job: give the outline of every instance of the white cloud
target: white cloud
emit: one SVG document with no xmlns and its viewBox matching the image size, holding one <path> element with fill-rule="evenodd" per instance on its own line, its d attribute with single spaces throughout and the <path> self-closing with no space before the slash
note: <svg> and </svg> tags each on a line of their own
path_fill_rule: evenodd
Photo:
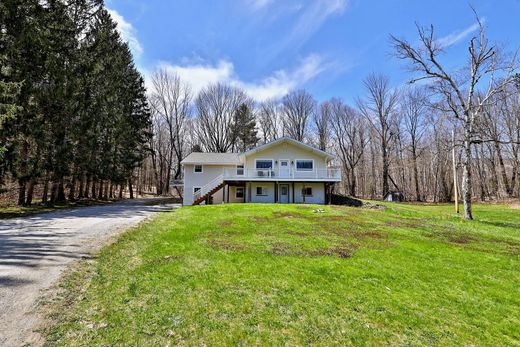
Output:
<svg viewBox="0 0 520 347">
<path fill-rule="evenodd" d="M 128 42 L 129 47 L 135 57 L 139 57 L 143 52 L 143 48 L 136 36 L 136 31 L 132 24 L 124 19 L 125 18 L 115 10 L 111 9 L 107 9 L 112 18 L 117 24 L 117 29 L 121 36 L 124 41 Z"/>
<path fill-rule="evenodd" d="M 331 67 L 332 63 L 324 61 L 321 56 L 314 54 L 303 59 L 299 66 L 291 71 L 283 70 L 276 71 L 270 76 L 264 78 L 256 82 L 246 82 L 241 80 L 234 71 L 234 66 L 231 62 L 224 60 L 219 61 L 216 65 L 206 64 L 178 65 L 174 65 L 164 62 L 159 63 L 157 67 L 178 75 L 182 80 L 190 85 L 195 95 L 207 85 L 218 82 L 225 83 L 244 89 L 251 97 L 258 101 L 264 101 L 269 99 L 282 97 L 292 90 L 302 86 L 302 85 L 311 80 Z"/>
<path fill-rule="evenodd" d="M 472 25 L 461 31 L 455 31 L 445 36 L 438 39 L 437 38 L 437 42 L 441 47 L 446 48 L 455 44 L 466 38 L 468 36 L 479 29 L 479 24 L 477 23 L 472 24 Z M 481 23 L 485 23 L 485 18 L 482 18 Z"/>
<path fill-rule="evenodd" d="M 300 14 L 298 17 L 292 29 L 286 37 L 279 43 L 278 48 L 274 51 L 275 55 L 289 47 L 296 49 L 302 46 L 315 32 L 319 30 L 324 23 L 332 16 L 342 14 L 348 6 L 348 0 L 313 0 L 299 9 Z"/>
</svg>

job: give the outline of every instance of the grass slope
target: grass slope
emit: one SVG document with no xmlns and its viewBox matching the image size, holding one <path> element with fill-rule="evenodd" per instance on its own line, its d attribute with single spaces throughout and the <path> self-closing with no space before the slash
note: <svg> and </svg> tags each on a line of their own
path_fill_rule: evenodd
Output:
<svg viewBox="0 0 520 347">
<path fill-rule="evenodd" d="M 50 345 L 170 345 L 174 344 L 203 345 L 309 345 L 381 345 L 518 345 L 520 340 L 520 212 L 503 205 L 475 205 L 476 221 L 468 222 L 453 215 L 451 206 L 388 204 L 386 210 L 376 210 L 340 207 L 322 207 L 325 213 L 312 213 L 316 206 L 240 204 L 234 205 L 186 207 L 174 212 L 162 213 L 158 218 L 127 233 L 117 242 L 103 250 L 97 259 L 69 275 L 63 283 L 63 290 L 54 304 L 53 318 L 55 323 L 47 332 Z"/>
</svg>

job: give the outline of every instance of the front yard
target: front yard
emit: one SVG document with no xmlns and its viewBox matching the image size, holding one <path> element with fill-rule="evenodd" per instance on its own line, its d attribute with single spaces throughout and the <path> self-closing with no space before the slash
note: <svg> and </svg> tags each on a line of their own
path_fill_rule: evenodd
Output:
<svg viewBox="0 0 520 347">
<path fill-rule="evenodd" d="M 323 206 L 241 204 L 233 205 L 185 207 L 176 211 L 162 213 L 158 218 L 125 234 L 118 241 L 101 252 L 96 260 L 85 262 L 63 280 L 60 295 L 48 307 L 53 324 L 46 332 L 50 344 L 78 346 L 109 345 L 294 345 L 392 344 L 397 345 L 519 345 L 520 338 L 520 211 L 501 205 L 475 205 L 476 221 L 468 222 L 453 215 L 451 206 L 388 204 L 386 210 Z M 323 207 L 324 212 L 312 212 Z"/>
</svg>

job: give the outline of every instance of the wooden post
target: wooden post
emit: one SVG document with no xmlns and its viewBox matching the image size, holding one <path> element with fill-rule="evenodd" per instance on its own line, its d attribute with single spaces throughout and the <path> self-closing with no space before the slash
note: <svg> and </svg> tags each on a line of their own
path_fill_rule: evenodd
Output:
<svg viewBox="0 0 520 347">
<path fill-rule="evenodd" d="M 458 215 L 459 211 L 458 195 L 457 176 L 457 165 L 456 160 L 455 139 L 455 129 L 453 129 L 452 134 L 452 155 L 453 167 L 454 193 L 455 211 Z"/>
<path fill-rule="evenodd" d="M 294 190 L 294 180 L 292 183 L 292 203 L 296 203 L 295 202 L 294 195 L 295 197 Z"/>
<path fill-rule="evenodd" d="M 226 202 L 229 203 L 229 184 L 227 184 L 226 187 L 227 187 Z"/>
</svg>

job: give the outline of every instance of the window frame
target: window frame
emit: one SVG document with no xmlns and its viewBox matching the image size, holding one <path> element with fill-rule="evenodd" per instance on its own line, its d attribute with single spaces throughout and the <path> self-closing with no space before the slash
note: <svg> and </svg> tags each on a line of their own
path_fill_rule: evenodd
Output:
<svg viewBox="0 0 520 347">
<path fill-rule="evenodd" d="M 312 197 L 313 195 L 313 187 L 302 187 L 302 192 L 301 190 L 302 196 L 307 197 Z M 306 194 L 306 191 L 304 190 L 310 190 L 310 194 Z"/>
<path fill-rule="evenodd" d="M 238 199 L 244 199 L 245 197 L 245 188 L 243 187 L 236 187 L 235 190 L 235 198 Z M 242 192 L 242 197 L 238 196 L 238 191 L 241 190 Z"/>
<path fill-rule="evenodd" d="M 197 188 L 199 191 L 203 188 L 199 186 L 194 186 L 192 187 L 193 189 L 193 195 L 195 195 L 196 191 Z"/>
<path fill-rule="evenodd" d="M 255 159 L 255 170 L 271 170 L 271 172 L 274 168 L 274 160 L 272 159 L 267 158 L 263 159 L 264 158 L 257 158 L 259 159 Z M 258 168 L 256 163 L 260 161 L 270 161 L 271 163 L 271 167 L 269 168 Z"/>
<path fill-rule="evenodd" d="M 245 174 L 245 165 L 243 164 L 237 164 L 236 167 L 236 175 L 239 176 L 244 176 Z M 240 175 L 239 170 L 240 169 L 242 169 L 242 173 Z"/>
<path fill-rule="evenodd" d="M 200 174 L 204 172 L 204 165 L 202 164 L 194 164 L 193 169 L 193 173 Z M 201 170 L 200 168 L 200 172 L 198 171 L 196 171 L 196 167 L 199 166 L 200 166 Z"/>
<path fill-rule="evenodd" d="M 314 159 L 295 159 L 295 170 L 299 172 L 312 172 L 315 170 Z M 302 162 L 303 161 L 310 161 L 312 164 L 312 168 L 310 169 L 299 169 L 298 166 L 298 162 Z"/>
<path fill-rule="evenodd" d="M 265 186 L 256 186 L 256 190 L 255 195 L 258 196 L 268 196 L 267 189 L 267 187 Z M 261 195 L 260 193 L 259 195 L 258 192 L 259 187 L 262 191 Z"/>
</svg>

